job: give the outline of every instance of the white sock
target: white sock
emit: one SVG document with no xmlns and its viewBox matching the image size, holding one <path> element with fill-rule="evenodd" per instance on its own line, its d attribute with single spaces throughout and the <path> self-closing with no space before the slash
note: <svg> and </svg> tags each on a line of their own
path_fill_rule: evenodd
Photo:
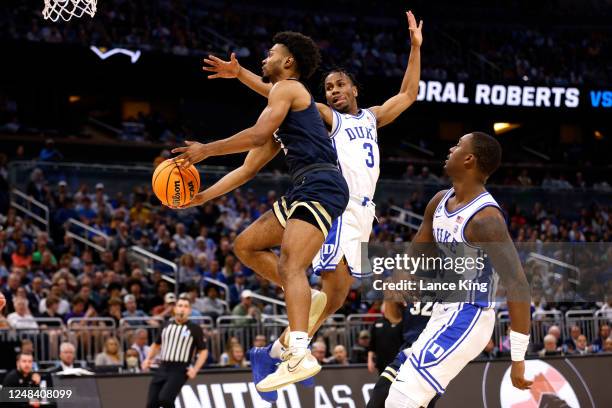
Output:
<svg viewBox="0 0 612 408">
<path fill-rule="evenodd" d="M 290 331 L 290 340 L 289 345 L 293 353 L 297 355 L 301 355 L 305 354 L 309 343 L 308 340 L 308 333 L 304 332 L 296 331 Z"/>
<path fill-rule="evenodd" d="M 272 346 L 270 350 L 269 355 L 271 358 L 280 359 L 282 354 L 286 349 L 285 348 L 280 341 L 280 339 L 276 339 Z"/>
</svg>

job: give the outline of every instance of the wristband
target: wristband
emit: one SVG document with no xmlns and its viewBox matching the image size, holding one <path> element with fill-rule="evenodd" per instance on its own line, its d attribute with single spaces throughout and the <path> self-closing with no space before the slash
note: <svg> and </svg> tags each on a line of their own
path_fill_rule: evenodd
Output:
<svg viewBox="0 0 612 408">
<path fill-rule="evenodd" d="M 511 361 L 524 361 L 525 356 L 529 343 L 529 335 L 524 334 L 510 330 Z"/>
</svg>

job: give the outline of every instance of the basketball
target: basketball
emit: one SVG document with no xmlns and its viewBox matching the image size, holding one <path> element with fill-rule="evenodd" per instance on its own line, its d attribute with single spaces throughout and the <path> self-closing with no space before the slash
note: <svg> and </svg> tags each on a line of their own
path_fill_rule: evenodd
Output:
<svg viewBox="0 0 612 408">
<path fill-rule="evenodd" d="M 153 190 L 158 199 L 165 205 L 174 208 L 188 204 L 198 192 L 200 187 L 200 177 L 196 168 L 192 165 L 186 169 L 181 169 L 176 159 L 168 159 L 159 164 L 154 171 L 152 178 L 152 184 Z"/>
</svg>

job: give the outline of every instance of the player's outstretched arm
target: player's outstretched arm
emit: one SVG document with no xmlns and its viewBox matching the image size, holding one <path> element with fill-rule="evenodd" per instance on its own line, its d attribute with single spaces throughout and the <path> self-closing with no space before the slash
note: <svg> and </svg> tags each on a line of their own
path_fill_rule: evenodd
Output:
<svg viewBox="0 0 612 408">
<path fill-rule="evenodd" d="M 421 66 L 420 59 L 420 49 L 422 42 L 422 31 L 423 21 L 421 20 L 418 25 L 414 16 L 410 10 L 407 14 L 411 43 L 411 49 L 407 67 L 402 82 L 399 93 L 389 99 L 380 106 L 371 107 L 370 109 L 377 119 L 377 126 L 381 127 L 393 122 L 396 118 L 416 101 L 419 86 Z"/>
<path fill-rule="evenodd" d="M 512 360 L 511 379 L 514 386 L 520 389 L 528 389 L 532 383 L 524 378 L 524 358 L 528 343 L 531 322 L 530 311 L 530 288 L 515 247 L 509 235 L 505 221 L 499 210 L 493 207 L 486 207 L 475 215 L 469 222 L 466 228 L 465 234 L 468 241 L 483 248 L 500 278 L 507 294 L 507 301 L 511 322 L 511 348 Z"/>
<path fill-rule="evenodd" d="M 204 71 L 215 73 L 208 76 L 209 79 L 224 78 L 236 78 L 250 89 L 267 98 L 268 97 L 273 85 L 262 81 L 262 77 L 241 66 L 235 57 L 235 53 L 232 53 L 228 62 L 212 55 L 204 59 L 204 63 L 209 65 L 203 67 Z M 322 119 L 328 126 L 332 126 L 333 115 L 329 106 L 321 103 L 315 103 Z"/>
<path fill-rule="evenodd" d="M 272 138 L 273 134 L 283 122 L 295 98 L 303 89 L 301 85 L 291 83 L 292 81 L 282 81 L 275 84 L 268 99 L 268 104 L 259 117 L 255 125 L 228 138 L 205 144 L 191 141 L 186 142 L 187 146 L 173 149 L 171 153 L 181 153 L 176 157 L 182 168 L 186 168 L 209 157 L 245 152 L 264 145 Z"/>
<path fill-rule="evenodd" d="M 262 77 L 241 66 L 236 58 L 235 53 L 231 53 L 229 62 L 212 55 L 202 61 L 207 65 L 203 66 L 203 71 L 212 72 L 214 73 L 208 76 L 209 79 L 224 78 L 237 78 L 241 82 L 252 90 L 267 98 L 271 90 L 273 85 L 262 81 Z"/>
<path fill-rule="evenodd" d="M 201 205 L 213 199 L 232 191 L 251 180 L 268 162 L 274 158 L 280 149 L 279 145 L 272 137 L 265 145 L 251 150 L 247 155 L 242 165 L 224 176 L 210 187 L 197 194 L 191 202 L 180 208 L 187 208 Z"/>
</svg>

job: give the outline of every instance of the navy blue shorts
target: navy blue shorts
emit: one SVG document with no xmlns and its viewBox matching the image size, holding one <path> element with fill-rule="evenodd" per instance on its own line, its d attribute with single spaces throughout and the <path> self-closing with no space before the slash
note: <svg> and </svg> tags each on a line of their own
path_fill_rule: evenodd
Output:
<svg viewBox="0 0 612 408">
<path fill-rule="evenodd" d="M 347 184 L 340 171 L 332 170 L 310 171 L 298 178 L 286 194 L 274 203 L 273 210 L 275 215 L 284 228 L 288 219 L 293 218 L 298 218 L 310 223 L 321 230 L 326 238 L 334 220 L 344 212 L 349 200 L 349 193 Z"/>
</svg>

